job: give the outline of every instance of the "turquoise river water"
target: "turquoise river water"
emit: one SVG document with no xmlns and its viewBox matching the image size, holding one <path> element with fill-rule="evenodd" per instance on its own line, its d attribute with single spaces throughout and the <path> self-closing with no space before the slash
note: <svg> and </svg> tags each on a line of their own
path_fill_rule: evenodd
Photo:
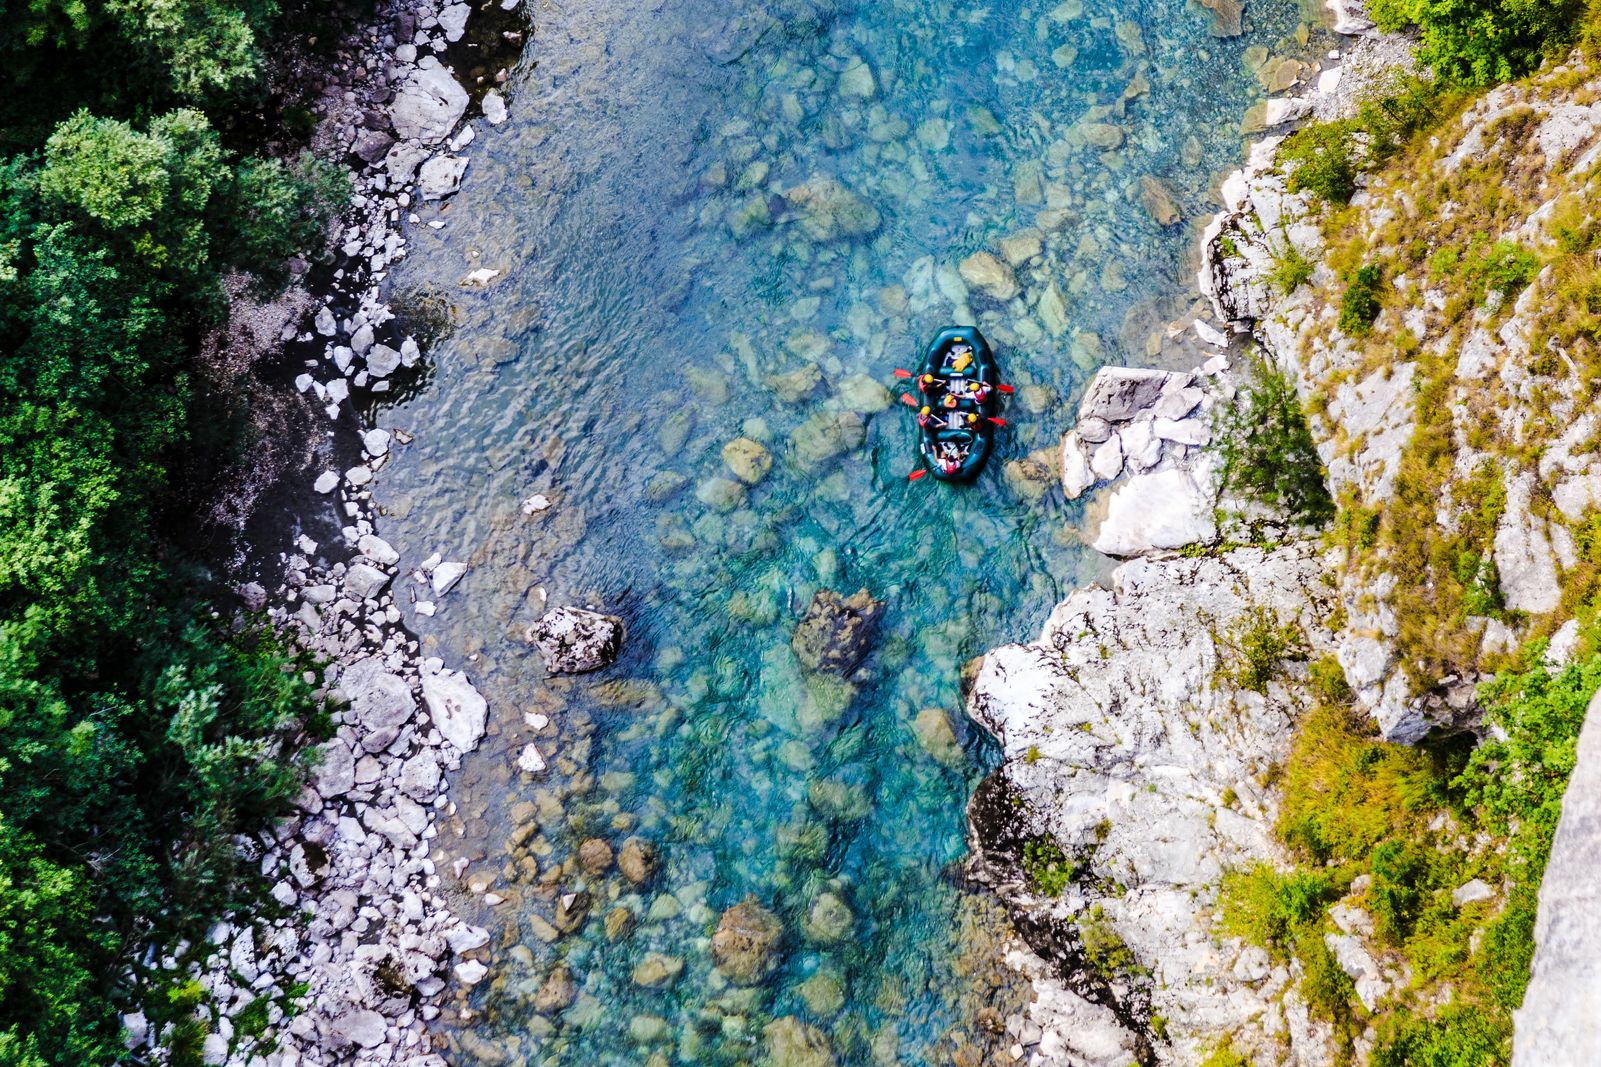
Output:
<svg viewBox="0 0 1601 1067">
<path fill-rule="evenodd" d="M 445 206 L 424 206 L 411 257 L 392 278 L 397 303 L 436 329 L 426 380 L 377 418 L 414 434 L 377 483 L 387 536 L 411 548 L 410 567 L 435 550 L 473 567 L 432 616 L 408 614 L 428 651 L 467 671 L 491 702 L 491 735 L 451 781 L 458 810 L 441 835 L 441 866 L 467 858 L 460 906 L 495 931 L 491 974 L 445 1016 L 457 1064 L 974 1064 L 998 1045 L 984 1012 L 1016 997 L 982 960 L 996 911 L 961 886 L 965 802 L 994 757 L 959 712 L 960 665 L 992 644 L 1029 637 L 1065 590 L 1102 572 L 1073 529 L 1081 514 L 1054 490 L 1049 458 L 1088 372 L 1101 363 L 1187 359 L 1161 331 L 1192 304 L 1187 257 L 1218 173 L 1241 157 L 1240 115 L 1262 95 L 1264 60 L 1303 53 L 1306 12 L 1289 0 L 1251 0 L 1242 36 L 1215 38 L 1213 12 L 1185 0 L 1113 0 L 1100 4 L 693 0 L 543 0 L 528 5 L 536 28 L 507 88 L 512 119 L 479 128 L 463 190 Z M 995 457 L 972 487 L 911 483 L 914 427 L 887 387 L 941 326 L 972 321 L 984 329 L 1015 387 Z M 849 683 L 809 676 L 794 659 L 789 636 L 815 591 L 863 589 L 886 604 L 873 652 Z M 551 680 L 523 635 L 547 605 L 594 605 L 627 620 L 622 660 L 596 675 Z M 774 972 L 757 986 L 733 985 L 712 966 L 708 942 L 723 910 L 750 896 L 784 922 Z M 651 842 L 661 869 L 645 888 L 575 862 L 581 841 Z M 756 485 L 736 480 L 722 452 L 737 437 L 759 444 L 773 462 Z M 955 265 L 984 249 L 1015 265 L 1014 279 L 969 286 Z M 529 776 L 514 761 L 532 742 L 551 766 Z M 463 282 L 480 268 L 501 272 L 481 288 Z M 552 506 L 526 514 L 521 502 L 539 492 Z"/>
</svg>

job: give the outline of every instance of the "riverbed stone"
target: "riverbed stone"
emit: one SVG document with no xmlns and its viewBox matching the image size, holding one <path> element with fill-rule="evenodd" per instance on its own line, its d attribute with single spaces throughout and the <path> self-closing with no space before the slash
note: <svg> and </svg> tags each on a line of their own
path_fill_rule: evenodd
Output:
<svg viewBox="0 0 1601 1067">
<path fill-rule="evenodd" d="M 1140 202 L 1150 217 L 1159 225 L 1165 227 L 1173 225 L 1182 220 L 1183 216 L 1171 188 L 1159 178 L 1148 175 L 1140 179 Z"/>
<path fill-rule="evenodd" d="M 675 983 L 684 970 L 684 963 L 681 958 L 658 952 L 648 952 L 633 969 L 632 979 L 635 984 L 645 988 L 657 989 L 668 987 Z"/>
<path fill-rule="evenodd" d="M 812 178 L 786 192 L 784 197 L 803 231 L 815 241 L 821 242 L 864 237 L 878 230 L 882 221 L 879 212 L 860 195 L 835 178 L 821 176 Z"/>
<path fill-rule="evenodd" d="M 610 844 L 601 838 L 588 838 L 579 845 L 578 858 L 580 867 L 587 873 L 594 875 L 602 874 L 610 868 L 613 862 L 613 852 Z"/>
<path fill-rule="evenodd" d="M 785 1016 L 768 1024 L 763 1030 L 767 1048 L 767 1064 L 771 1067 L 837 1067 L 838 1062 L 827 1036 L 823 1031 L 792 1016 Z"/>
<path fill-rule="evenodd" d="M 619 870 L 630 883 L 636 887 L 641 887 L 649 883 L 654 878 L 658 865 L 658 858 L 654 846 L 641 838 L 631 837 L 625 841 L 618 854 L 617 861 Z"/>
<path fill-rule="evenodd" d="M 585 673 L 605 667 L 614 661 L 621 648 L 624 632 L 622 620 L 615 616 L 563 606 L 549 611 L 530 628 L 528 636 L 538 649 L 550 674 Z"/>
<path fill-rule="evenodd" d="M 805 365 L 788 372 L 768 376 L 765 380 L 766 386 L 773 391 L 780 400 L 788 404 L 800 403 L 810 398 L 822 384 L 822 373 L 816 365 Z"/>
<path fill-rule="evenodd" d="M 752 895 L 723 912 L 710 943 L 711 958 L 718 971 L 735 984 L 748 986 L 763 983 L 777 966 L 783 934 L 783 923 Z"/>
<path fill-rule="evenodd" d="M 849 675 L 858 668 L 870 649 L 884 604 L 872 598 L 865 588 L 847 598 L 831 590 L 821 590 L 815 593 L 807 612 L 793 632 L 791 645 L 798 659 L 808 669 L 841 677 Z"/>
<path fill-rule="evenodd" d="M 794 988 L 812 1016 L 819 1019 L 825 1019 L 838 1013 L 844 1006 L 845 998 L 843 981 L 838 973 L 832 969 L 824 968 L 815 972 Z"/>
<path fill-rule="evenodd" d="M 758 442 L 746 437 L 740 437 L 729 442 L 722 448 L 722 457 L 729 470 L 741 481 L 748 485 L 756 485 L 764 479 L 771 469 L 773 460 L 767 448 Z"/>
<path fill-rule="evenodd" d="M 957 268 L 962 280 L 971 288 L 998 302 L 1008 302 L 1019 294 L 1020 288 L 1015 274 L 1009 266 L 988 252 L 979 251 L 963 259 Z"/>
<path fill-rule="evenodd" d="M 858 99 L 869 99 L 876 94 L 876 83 L 872 69 L 866 62 L 859 58 L 851 58 L 839 75 L 837 84 L 839 93 L 842 97 Z"/>
<path fill-rule="evenodd" d="M 730 512 L 742 506 L 745 502 L 746 488 L 742 482 L 718 476 L 705 479 L 696 487 L 695 497 L 703 504 L 717 512 Z"/>
</svg>

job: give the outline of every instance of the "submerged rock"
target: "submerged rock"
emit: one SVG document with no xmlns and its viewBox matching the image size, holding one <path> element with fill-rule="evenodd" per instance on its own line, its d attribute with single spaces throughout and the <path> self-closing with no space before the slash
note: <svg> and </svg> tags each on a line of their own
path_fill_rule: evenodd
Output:
<svg viewBox="0 0 1601 1067">
<path fill-rule="evenodd" d="M 827 1036 L 820 1030 L 793 1016 L 786 1016 L 769 1023 L 763 1030 L 767 1043 L 767 1063 L 772 1067 L 836 1067 L 837 1061 Z"/>
<path fill-rule="evenodd" d="M 578 851 L 578 859 L 580 867 L 589 874 L 601 874 L 610 868 L 613 862 L 613 853 L 609 844 L 602 838 L 590 838 L 582 842 Z"/>
<path fill-rule="evenodd" d="M 849 938 L 853 928 L 854 916 L 848 904 L 834 892 L 826 891 L 819 894 L 807 912 L 802 924 L 803 933 L 812 941 L 823 944 L 838 944 Z"/>
<path fill-rule="evenodd" d="M 988 252 L 977 252 L 960 262 L 959 271 L 962 279 L 970 287 L 999 302 L 1006 302 L 1017 296 L 1020 291 L 1016 276 L 1010 267 Z"/>
<path fill-rule="evenodd" d="M 914 730 L 920 744 L 926 753 L 937 762 L 948 767 L 960 767 L 965 761 L 965 756 L 946 711 L 936 706 L 920 710 L 914 721 Z"/>
<path fill-rule="evenodd" d="M 861 416 L 854 412 L 820 412 L 805 420 L 794 432 L 791 438 L 797 460 L 804 465 L 817 465 L 859 447 L 865 438 L 865 424 Z"/>
<path fill-rule="evenodd" d="M 765 446 L 749 438 L 741 437 L 727 443 L 722 450 L 722 456 L 730 471 L 742 482 L 748 485 L 756 485 L 766 477 L 772 467 L 772 456 Z"/>
<path fill-rule="evenodd" d="M 553 674 L 590 672 L 606 666 L 614 661 L 621 647 L 624 631 L 622 620 L 617 617 L 569 607 L 559 607 L 547 613 L 529 629 L 528 638 L 535 644 L 544 660 L 547 671 Z"/>
<path fill-rule="evenodd" d="M 577 989 L 570 971 L 565 966 L 557 966 L 549 975 L 536 992 L 533 1001 L 534 1010 L 542 1014 L 558 1014 L 572 1005 L 576 999 Z"/>
<path fill-rule="evenodd" d="M 762 906 L 754 896 L 747 896 L 744 900 L 728 909 L 722 914 L 710 945 L 711 958 L 717 970 L 734 983 L 741 985 L 755 985 L 765 980 L 777 966 L 783 933 L 783 925 L 776 915 Z"/>
<path fill-rule="evenodd" d="M 815 594 L 806 614 L 797 626 L 792 636 L 792 647 L 798 659 L 808 669 L 844 677 L 855 671 L 869 651 L 884 604 L 872 598 L 863 588 L 847 599 L 830 590 L 821 590 Z"/>
<path fill-rule="evenodd" d="M 636 837 L 632 837 L 625 841 L 617 856 L 617 864 L 620 871 L 629 882 L 637 887 L 647 884 L 654 878 L 658 865 L 658 860 L 655 848 L 648 842 Z"/>
<path fill-rule="evenodd" d="M 815 177 L 787 191 L 785 198 L 803 230 L 816 242 L 863 237 L 877 231 L 882 221 L 879 212 L 868 202 L 836 179 L 828 177 Z"/>
</svg>

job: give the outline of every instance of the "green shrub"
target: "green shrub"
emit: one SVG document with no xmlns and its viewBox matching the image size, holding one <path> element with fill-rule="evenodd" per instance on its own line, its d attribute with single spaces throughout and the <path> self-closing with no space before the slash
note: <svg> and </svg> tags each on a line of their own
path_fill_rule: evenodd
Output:
<svg viewBox="0 0 1601 1067">
<path fill-rule="evenodd" d="M 1500 240 L 1487 247 L 1480 241 L 1472 247 L 1464 265 L 1464 275 L 1468 283 L 1470 292 L 1476 302 L 1484 303 L 1492 292 L 1500 293 L 1504 299 L 1509 300 L 1517 296 L 1536 276 L 1540 268 L 1539 258 L 1512 241 Z"/>
<path fill-rule="evenodd" d="M 1398 840 L 1387 840 L 1373 851 L 1371 862 L 1372 880 L 1368 895 L 1377 933 L 1391 944 L 1402 945 L 1411 934 L 1430 888 L 1428 857 L 1416 845 Z"/>
<path fill-rule="evenodd" d="M 1368 12 L 1381 29 L 1389 33 L 1415 24 L 1422 31 L 1417 57 L 1441 78 L 1461 85 L 1481 87 L 1517 78 L 1537 68 L 1545 56 L 1576 39 L 1585 0 L 1372 0 Z"/>
<path fill-rule="evenodd" d="M 1234 621 L 1224 641 L 1234 663 L 1231 676 L 1235 684 L 1244 689 L 1265 694 L 1268 685 L 1285 662 L 1304 660 L 1308 654 L 1305 635 L 1296 623 L 1281 621 L 1273 610 L 1256 606 Z"/>
<path fill-rule="evenodd" d="M 1287 186 L 1290 192 L 1309 191 L 1324 201 L 1341 204 L 1348 203 L 1356 191 L 1356 179 L 1364 163 L 1364 154 L 1354 138 L 1358 126 L 1351 119 L 1309 125 L 1294 131 L 1283 143 L 1278 152 L 1279 164 L 1289 166 Z"/>
<path fill-rule="evenodd" d="M 1341 332 L 1352 337 L 1364 336 L 1369 332 L 1380 311 L 1379 297 L 1382 275 L 1378 266 L 1366 265 L 1346 274 L 1347 287 L 1341 299 L 1338 327 Z"/>
<path fill-rule="evenodd" d="M 1303 973 L 1299 988 L 1314 1016 L 1334 1025 L 1346 1042 L 1350 1039 L 1345 1033 L 1351 1022 L 1355 992 L 1352 980 L 1341 968 L 1321 936 L 1314 932 L 1297 939 L 1296 956 L 1302 965 Z"/>
<path fill-rule="evenodd" d="M 1086 913 L 1081 913 L 1076 920 L 1085 960 L 1100 976 L 1109 981 L 1138 971 L 1139 967 L 1134 955 L 1105 914 L 1103 908 L 1097 904 Z"/>
<path fill-rule="evenodd" d="M 1403 147 L 1411 138 L 1433 126 L 1439 116 L 1441 108 L 1440 92 L 1437 86 L 1414 75 L 1395 72 L 1390 75 L 1379 90 L 1367 96 L 1359 103 L 1355 118 L 1356 126 L 1367 136 L 1366 163 L 1371 166 L 1388 159 Z"/>
<path fill-rule="evenodd" d="M 1280 247 L 1276 250 L 1268 277 L 1271 283 L 1284 295 L 1288 296 L 1300 286 L 1310 280 L 1315 266 L 1286 238 Z"/>
<path fill-rule="evenodd" d="M 1043 834 L 1024 841 L 1022 860 L 1022 866 L 1029 883 L 1038 891 L 1050 897 L 1058 896 L 1071 882 L 1077 871 L 1077 864 L 1067 857 L 1055 839 Z"/>
<path fill-rule="evenodd" d="M 1328 873 L 1319 871 L 1296 871 L 1281 873 L 1263 863 L 1246 870 L 1227 872 L 1223 878 L 1220 895 L 1224 930 L 1267 950 L 1277 958 L 1286 959 L 1301 930 L 1321 927 L 1324 906 L 1338 896 L 1337 886 Z"/>
<path fill-rule="evenodd" d="M 1440 1008 L 1435 1018 L 1427 1018 L 1405 1010 L 1388 1020 L 1380 1030 L 1370 1061 L 1372 1067 L 1481 1067 L 1506 1063 L 1505 1047 L 1511 1037 L 1508 1022 L 1467 1005 L 1449 1004 Z"/>
<path fill-rule="evenodd" d="M 1221 460 L 1220 495 L 1258 505 L 1306 526 L 1322 526 L 1333 517 L 1335 508 L 1324 481 L 1324 469 L 1313 444 L 1309 427 L 1292 383 L 1276 368 L 1258 364 L 1248 383 L 1241 389 L 1234 402 L 1218 411 L 1214 432 Z"/>
<path fill-rule="evenodd" d="M 1252 1067 L 1252 1063 L 1247 1057 L 1236 1051 L 1228 1038 L 1224 1038 L 1219 1044 L 1215 1046 L 1201 1063 L 1200 1067 Z"/>
</svg>

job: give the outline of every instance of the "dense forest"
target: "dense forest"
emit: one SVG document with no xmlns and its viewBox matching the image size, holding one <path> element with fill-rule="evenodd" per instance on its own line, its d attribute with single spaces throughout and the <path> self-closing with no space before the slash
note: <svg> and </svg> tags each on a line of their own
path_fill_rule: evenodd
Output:
<svg viewBox="0 0 1601 1067">
<path fill-rule="evenodd" d="M 232 838 L 276 813 L 300 788 L 295 753 L 325 722 L 300 664 L 275 636 L 209 604 L 178 531 L 191 523 L 174 502 L 198 451 L 244 447 L 228 397 L 194 370 L 200 336 L 227 312 L 221 279 L 238 271 L 266 290 L 283 282 L 291 254 L 316 247 L 344 180 L 321 167 L 252 156 L 251 134 L 227 125 L 262 109 L 262 49 L 280 14 L 269 0 L 45 0 L 11 8 L 0 26 L 0 58 L 10 82 L 0 100 L 0 621 L 0 1065 L 82 1065 L 114 1062 L 122 1052 L 118 1014 L 143 1000 L 156 1019 L 169 994 L 136 974 L 135 957 L 146 945 L 177 945 L 251 891 Z"/>
</svg>

